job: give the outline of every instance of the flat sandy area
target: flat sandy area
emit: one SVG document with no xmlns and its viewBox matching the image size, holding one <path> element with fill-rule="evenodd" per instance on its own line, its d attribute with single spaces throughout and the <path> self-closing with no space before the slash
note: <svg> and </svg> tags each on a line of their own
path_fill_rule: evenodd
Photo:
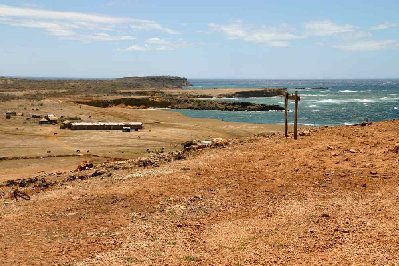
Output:
<svg viewBox="0 0 399 266">
<path fill-rule="evenodd" d="M 45 187 L 1 187 L 0 214 L 0 260 L 3 265 L 275 265 L 397 265 L 399 261 L 399 141 L 398 136 L 399 120 L 360 126 L 347 126 L 312 129 L 309 135 L 295 140 L 278 135 L 248 138 L 220 148 L 207 148 L 193 153 L 185 159 L 162 164 L 158 167 L 138 168 L 129 162 L 119 162 L 76 173 L 84 177 Z M 8 194 L 16 188 L 30 195 L 30 200 L 14 199 Z M 57 178 L 68 178 L 72 173 L 60 173 Z M 95 175 L 102 168 L 106 173 Z"/>
<path fill-rule="evenodd" d="M 151 151 L 156 151 L 162 148 L 166 151 L 179 150 L 183 142 L 194 139 L 205 140 L 215 138 L 234 138 L 254 135 L 272 131 L 282 131 L 282 126 L 232 123 L 208 119 L 198 119 L 190 118 L 169 110 L 134 109 L 126 107 L 100 108 L 77 104 L 72 102 L 73 99 L 50 99 L 41 101 L 32 101 L 24 100 L 3 102 L 0 107 L 0 157 L 15 158 L 11 160 L 0 160 L 0 180 L 34 176 L 42 171 L 53 172 L 74 170 L 80 162 L 88 160 L 95 162 L 103 162 L 109 160 L 129 159 L 138 157 L 147 153 L 147 149 Z M 81 131 L 61 130 L 58 125 L 38 125 L 39 119 L 30 119 L 32 113 L 41 115 L 54 114 L 59 117 L 79 117 L 81 121 L 136 122 L 144 122 L 144 129 L 137 132 L 126 133 L 119 131 Z M 7 120 L 4 114 L 8 110 L 24 114 L 24 116 L 17 116 Z M 22 157 L 26 159 L 18 159 L 14 157 Z"/>
</svg>

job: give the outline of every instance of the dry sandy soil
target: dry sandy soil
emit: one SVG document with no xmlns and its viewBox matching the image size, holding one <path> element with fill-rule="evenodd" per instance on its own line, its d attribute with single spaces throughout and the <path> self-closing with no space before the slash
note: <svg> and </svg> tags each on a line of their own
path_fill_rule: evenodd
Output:
<svg viewBox="0 0 399 266">
<path fill-rule="evenodd" d="M 33 176 L 41 172 L 54 172 L 72 170 L 81 162 L 89 159 L 95 162 L 102 162 L 112 159 L 126 159 L 135 158 L 146 153 L 148 149 L 152 151 L 159 150 L 163 148 L 167 151 L 180 149 L 183 142 L 193 139 L 232 138 L 247 136 L 272 131 L 282 131 L 281 126 L 232 123 L 208 119 L 195 119 L 184 116 L 179 113 L 165 110 L 142 110 L 122 107 L 100 108 L 77 104 L 72 101 L 77 99 L 60 98 L 39 101 L 21 100 L 2 102 L 0 106 L 0 157 L 5 157 L 13 160 L 0 160 L 0 181 L 2 180 Z M 59 117 L 78 117 L 85 121 L 95 122 L 99 121 L 122 122 L 138 121 L 143 122 L 145 129 L 137 132 L 126 133 L 118 131 L 80 131 L 60 130 L 58 125 L 38 125 L 39 119 L 26 120 L 32 113 L 41 115 L 54 114 Z M 6 119 L 4 115 L 7 110 L 21 112 L 25 115 Z M 23 157 L 26 159 L 11 159 L 16 157 Z"/>
<path fill-rule="evenodd" d="M 349 126 L 313 129 L 308 136 L 295 140 L 278 135 L 249 138 L 221 148 L 207 149 L 194 153 L 184 160 L 170 162 L 153 168 L 136 168 L 123 161 L 109 165 L 105 174 L 83 180 L 77 179 L 41 189 L 31 187 L 19 188 L 30 195 L 31 200 L 13 199 L 7 194 L 16 187 L 2 187 L 0 203 L 0 260 L 3 265 L 272 265 L 276 264 L 293 265 L 397 265 L 399 261 L 399 150 L 399 120 L 360 126 Z M 58 178 L 72 175 L 59 173 Z"/>
</svg>

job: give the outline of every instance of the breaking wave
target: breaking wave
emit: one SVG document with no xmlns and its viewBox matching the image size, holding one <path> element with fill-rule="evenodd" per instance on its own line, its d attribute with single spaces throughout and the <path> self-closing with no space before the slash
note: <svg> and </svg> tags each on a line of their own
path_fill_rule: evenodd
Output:
<svg viewBox="0 0 399 266">
<path fill-rule="evenodd" d="M 339 90 L 339 92 L 346 93 L 354 93 L 359 91 L 351 90 Z"/>
<path fill-rule="evenodd" d="M 370 99 L 327 99 L 323 100 L 317 101 L 317 103 L 330 103 L 334 104 L 351 103 L 372 103 L 376 102 L 376 100 Z"/>
</svg>

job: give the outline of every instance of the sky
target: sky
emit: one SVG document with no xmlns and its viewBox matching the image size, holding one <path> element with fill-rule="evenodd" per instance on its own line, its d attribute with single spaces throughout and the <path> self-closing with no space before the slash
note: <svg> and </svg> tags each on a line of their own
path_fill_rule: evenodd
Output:
<svg viewBox="0 0 399 266">
<path fill-rule="evenodd" d="M 8 1 L 0 0 L 0 76 L 103 78 L 112 78 L 128 76 L 174 75 L 192 78 L 299 79 L 360 78 L 399 78 L 399 0 L 242 0 L 85 0 L 18 0 Z"/>
</svg>

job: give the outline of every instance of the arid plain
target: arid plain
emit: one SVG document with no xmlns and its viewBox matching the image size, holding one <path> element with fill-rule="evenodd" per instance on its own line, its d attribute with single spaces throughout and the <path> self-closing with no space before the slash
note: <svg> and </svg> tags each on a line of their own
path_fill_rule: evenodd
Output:
<svg viewBox="0 0 399 266">
<path fill-rule="evenodd" d="M 398 120 L 347 126 L 300 129 L 300 139 L 284 138 L 281 126 L 232 123 L 206 119 L 192 119 L 173 111 L 120 105 L 103 108 L 77 103 L 77 100 L 114 99 L 115 95 L 85 95 L 77 96 L 66 95 L 36 99 L 23 99 L 23 95 L 2 102 L 0 112 L 13 111 L 20 113 L 8 119 L 0 117 L 1 156 L 0 167 L 0 261 L 5 265 L 252 265 L 344 264 L 395 265 L 399 260 L 398 187 L 399 157 Z M 79 131 L 60 129 L 58 125 L 39 125 L 39 119 L 32 118 L 32 114 L 53 114 L 83 121 L 139 121 L 144 123 L 144 129 L 130 132 L 114 131 Z"/>
</svg>

